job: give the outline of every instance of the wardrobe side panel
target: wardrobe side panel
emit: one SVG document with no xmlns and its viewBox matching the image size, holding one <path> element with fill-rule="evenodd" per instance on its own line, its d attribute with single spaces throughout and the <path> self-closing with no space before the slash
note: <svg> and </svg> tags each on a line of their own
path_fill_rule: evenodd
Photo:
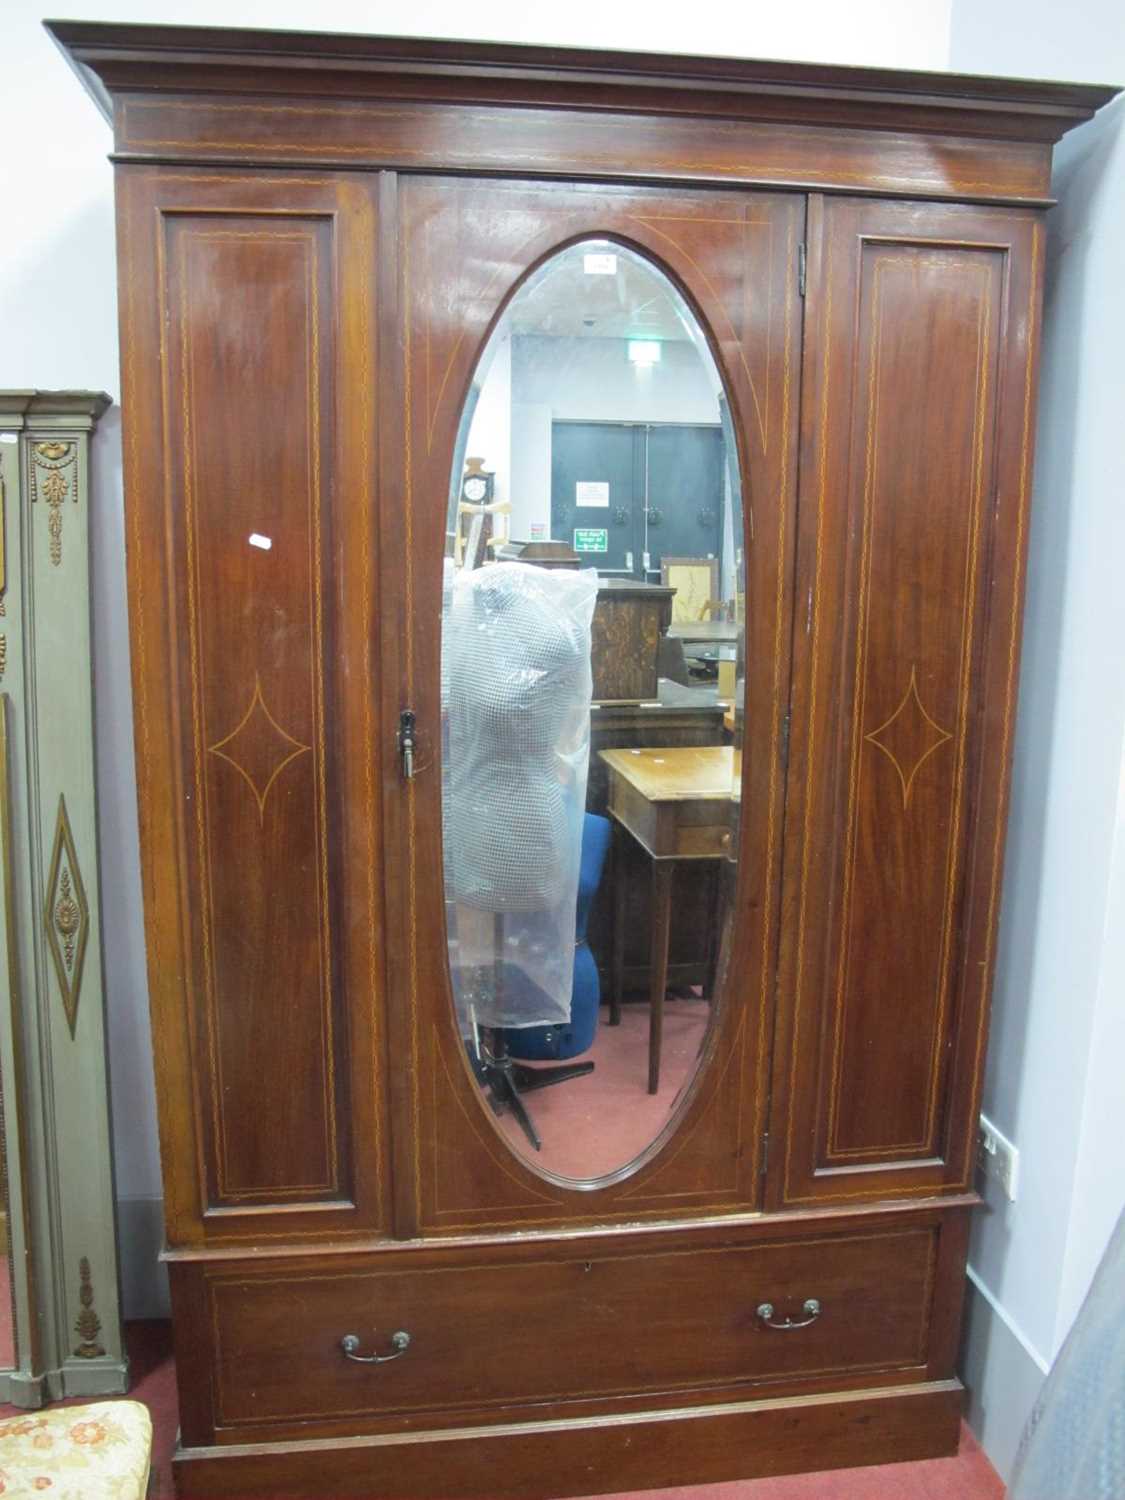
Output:
<svg viewBox="0 0 1125 1500">
<path fill-rule="evenodd" d="M 293 1235 L 381 1221 L 383 1194 L 379 998 L 382 988 L 375 724 L 370 706 L 344 684 L 370 671 L 374 609 L 372 422 L 357 430 L 372 396 L 374 217 L 367 188 L 324 178 L 259 180 L 202 173 L 122 174 L 127 419 L 126 445 L 134 656 L 150 968 L 171 1235 L 185 1212 L 217 1234 L 266 1234 L 275 1209 Z"/>
<path fill-rule="evenodd" d="M 1014 650 L 1015 601 L 997 608 L 1015 581 L 1018 560 L 1004 542 L 1021 524 L 1027 484 L 1028 413 L 1024 409 L 1037 295 L 1029 217 L 931 206 L 830 202 L 824 209 L 809 291 L 804 459 L 799 547 L 789 820 L 778 1091 L 784 1201 L 876 1195 L 965 1185 L 967 1099 L 976 1095 L 993 917 L 980 911 L 984 863 L 997 869 L 1002 825 L 994 800 L 1003 783 L 1008 744 L 989 733 L 984 713 Z"/>
</svg>

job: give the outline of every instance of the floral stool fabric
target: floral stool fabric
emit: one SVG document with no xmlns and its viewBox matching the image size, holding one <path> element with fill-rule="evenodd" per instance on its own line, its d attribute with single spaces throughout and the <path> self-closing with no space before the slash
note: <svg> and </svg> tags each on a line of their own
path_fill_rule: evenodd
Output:
<svg viewBox="0 0 1125 1500">
<path fill-rule="evenodd" d="M 118 1400 L 66 1407 L 0 1421 L 0 1500 L 107 1500 L 143 1500 L 147 1488 L 153 1429 L 148 1409 L 138 1402 Z"/>
</svg>

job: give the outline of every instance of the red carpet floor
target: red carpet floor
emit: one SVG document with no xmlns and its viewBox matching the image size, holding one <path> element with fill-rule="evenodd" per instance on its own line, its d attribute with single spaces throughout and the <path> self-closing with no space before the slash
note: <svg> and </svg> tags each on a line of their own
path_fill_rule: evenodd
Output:
<svg viewBox="0 0 1125 1500">
<path fill-rule="evenodd" d="M 962 1428 L 960 1451 L 954 1458 L 763 1480 L 651 1491 L 622 1497 L 618 1500 L 1002 1500 L 1004 1487 L 966 1427 Z M 133 1384 L 131 1395 L 149 1405 L 154 1422 L 154 1440 L 152 1500 L 170 1500 L 173 1494 L 170 1464 L 177 1426 L 175 1369 L 172 1358 L 170 1325 L 162 1322 L 134 1322 L 126 1326 Z M 0 1405 L 0 1416 L 17 1415 L 17 1408 Z M 612 1487 L 612 1475 L 606 1475 L 607 1491 Z"/>
<path fill-rule="evenodd" d="M 0 1253 L 0 1368 L 12 1367 L 15 1363 L 15 1351 L 14 1324 L 11 1283 L 7 1252 Z"/>
</svg>

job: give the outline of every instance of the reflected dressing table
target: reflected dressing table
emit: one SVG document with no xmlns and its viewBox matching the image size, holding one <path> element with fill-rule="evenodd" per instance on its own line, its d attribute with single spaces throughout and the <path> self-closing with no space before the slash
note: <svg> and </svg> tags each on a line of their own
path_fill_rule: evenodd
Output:
<svg viewBox="0 0 1125 1500">
<path fill-rule="evenodd" d="M 723 859 L 730 851 L 732 790 L 741 771 L 739 754 L 730 745 L 700 748 L 605 750 L 600 753 L 609 770 L 608 810 L 620 831 L 630 835 L 652 861 L 652 881 L 648 1093 L 655 1094 L 659 1088 L 664 1005 L 667 986 L 674 873 L 678 865 Z M 625 884 L 616 882 L 611 1019 L 619 1019 L 625 969 Z M 716 954 L 708 961 L 704 998 L 711 1004 Z"/>
<path fill-rule="evenodd" d="M 179 1495 L 539 1500 L 953 1454 L 963 1405 L 956 1363 L 1013 738 L 1052 144 L 1114 95 L 1093 86 L 489 44 L 58 22 L 49 27 L 114 128 L 132 656 L 149 973 L 180 1400 Z M 694 359 L 701 391 L 729 432 L 745 514 L 728 518 L 742 556 L 744 707 L 736 837 L 711 1024 L 694 1075 L 646 1148 L 599 1177 L 565 1178 L 507 1143 L 477 1088 L 455 1020 L 443 913 L 442 557 L 461 426 L 486 349 L 546 335 L 533 303 L 555 268 L 572 310 L 617 284 L 659 284 L 669 348 L 647 379 Z"/>
<path fill-rule="evenodd" d="M 596 703 L 592 705 L 587 811 L 607 815 L 609 806 L 609 768 L 599 751 L 616 749 L 720 746 L 724 741 L 725 704 L 713 687 L 688 687 L 661 677 L 654 700 L 635 703 Z M 642 850 L 633 840 L 616 841 L 610 873 L 601 885 L 590 916 L 589 941 L 601 972 L 603 993 L 610 996 L 611 1019 L 618 1019 L 613 959 L 616 932 L 624 938 L 622 989 L 627 992 L 646 992 L 650 989 L 652 937 L 651 873 Z M 715 944 L 715 885 L 706 877 L 680 893 L 672 914 L 669 938 L 669 987 L 702 985 L 708 977 L 708 961 Z M 618 902 L 624 907 L 624 921 L 617 922 L 613 911 Z"/>
<path fill-rule="evenodd" d="M 706 619 L 698 621 L 673 621 L 667 633 L 673 638 L 682 640 L 686 643 L 713 645 L 735 643 L 739 637 L 739 626 L 733 621 Z"/>
</svg>

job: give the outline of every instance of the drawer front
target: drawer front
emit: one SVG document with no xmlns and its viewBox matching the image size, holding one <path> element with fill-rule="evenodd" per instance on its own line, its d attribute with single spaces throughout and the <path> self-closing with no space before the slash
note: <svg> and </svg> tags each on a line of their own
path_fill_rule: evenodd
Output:
<svg viewBox="0 0 1125 1500">
<path fill-rule="evenodd" d="M 677 855 L 684 858 L 722 858 L 729 852 L 731 840 L 731 803 L 729 799 L 722 803 L 704 802 L 694 806 L 687 806 L 681 809 L 675 828 L 675 847 Z"/>
<path fill-rule="evenodd" d="M 657 857 L 716 858 L 726 854 L 730 841 L 731 817 L 731 798 L 700 799 L 682 802 L 652 802 L 611 769 L 608 802 L 610 812 L 633 834 L 649 853 Z"/>
<path fill-rule="evenodd" d="M 364 1263 L 305 1272 L 217 1274 L 208 1283 L 215 1366 L 215 1419 L 217 1426 L 394 1414 L 655 1392 L 703 1390 L 748 1381 L 918 1366 L 925 1363 L 938 1230 L 914 1229 L 741 1247 L 544 1259 L 400 1269 Z M 407 1350 L 386 1364 L 360 1364 L 345 1358 L 340 1340 L 354 1333 L 360 1354 L 394 1354 L 393 1335 L 401 1330 L 411 1336 Z M 768 1328 L 756 1309 L 769 1302 L 775 1323 L 803 1320 L 806 1300 L 817 1299 L 820 1313 L 803 1327 Z"/>
</svg>

